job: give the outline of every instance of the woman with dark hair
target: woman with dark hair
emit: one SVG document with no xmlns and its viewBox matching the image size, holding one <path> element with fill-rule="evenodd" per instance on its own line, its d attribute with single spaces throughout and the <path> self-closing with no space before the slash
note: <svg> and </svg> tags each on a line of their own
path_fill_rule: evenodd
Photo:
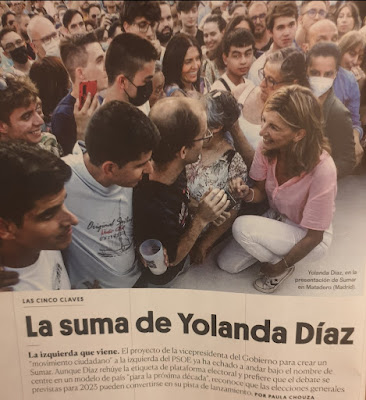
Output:
<svg viewBox="0 0 366 400">
<path fill-rule="evenodd" d="M 55 108 L 61 99 L 67 95 L 70 86 L 69 75 L 59 57 L 48 56 L 36 61 L 32 65 L 29 75 L 30 79 L 34 82 L 39 91 L 39 96 L 42 102 L 45 124 L 50 127 L 52 114 Z"/>
<path fill-rule="evenodd" d="M 202 94 L 207 91 L 205 81 L 200 76 L 200 71 L 202 60 L 202 54 L 201 49 L 197 41 L 193 38 L 185 34 L 176 34 L 169 42 L 163 60 L 163 73 L 165 77 L 165 91 L 167 96 L 181 96 L 198 98 Z"/>
<path fill-rule="evenodd" d="M 361 25 L 361 20 L 359 10 L 356 4 L 351 1 L 347 1 L 342 4 L 335 12 L 334 17 L 338 29 L 339 39 L 346 33 L 352 30 L 356 30 L 360 29 Z"/>
<path fill-rule="evenodd" d="M 231 130 L 239 117 L 241 109 L 233 95 L 226 91 L 214 90 L 204 96 L 204 100 L 206 105 L 207 119 L 207 126 L 212 135 L 209 140 L 204 142 L 201 154 L 201 158 L 196 162 L 186 166 L 187 182 L 190 195 L 190 208 L 194 212 L 204 194 L 212 187 L 228 190 L 230 181 L 235 178 L 240 177 L 246 182 L 247 172 L 247 167 L 242 158 L 229 141 L 226 133 Z M 210 225 L 203 235 L 197 241 L 192 251 L 191 258 L 193 262 L 200 263 L 203 261 L 210 248 L 222 234 L 230 228 L 237 215 L 239 203 L 236 208 L 230 210 L 230 216 L 222 225 L 218 226 Z"/>
<path fill-rule="evenodd" d="M 309 87 L 306 71 L 305 57 L 300 51 L 293 48 L 284 48 L 268 55 L 263 69 L 259 70 L 259 75 L 261 79 L 260 85 L 256 86 L 252 84 L 245 84 L 244 88 L 239 96 L 237 92 L 238 101 L 243 107 L 242 114 L 239 120 L 240 127 L 246 136 L 251 145 L 256 148 L 261 140 L 259 134 L 261 127 L 261 117 L 264 104 L 270 96 L 274 93 L 281 87 L 286 85 L 297 84 L 307 87 Z"/>
<path fill-rule="evenodd" d="M 257 148 L 250 172 L 250 176 L 254 182 L 253 187 L 248 187 L 240 178 L 232 181 L 230 186 L 233 196 L 249 203 L 258 203 L 268 198 L 270 209 L 262 216 L 245 215 L 237 218 L 233 225 L 233 234 L 234 238 L 220 254 L 218 260 L 220 268 L 232 273 L 239 272 L 259 261 L 263 276 L 254 282 L 254 286 L 259 292 L 272 293 L 294 272 L 295 264 L 303 260 L 314 261 L 324 256 L 331 243 L 332 235 L 331 225 L 335 207 L 335 199 L 337 188 L 337 171 L 331 155 L 328 141 L 323 134 L 322 114 L 319 102 L 309 89 L 298 85 L 291 85 L 279 89 L 266 101 L 262 115 L 262 125 L 260 134 L 264 141 Z"/>
<path fill-rule="evenodd" d="M 206 57 L 203 62 L 201 70 L 204 77 L 208 80 L 210 84 L 213 84 L 215 80 L 219 79 L 221 75 L 225 72 L 225 66 L 223 63 L 221 55 L 222 54 L 221 43 L 223 35 L 226 25 L 226 21 L 219 15 L 211 15 L 205 20 L 203 27 L 203 35 L 206 53 Z"/>
</svg>

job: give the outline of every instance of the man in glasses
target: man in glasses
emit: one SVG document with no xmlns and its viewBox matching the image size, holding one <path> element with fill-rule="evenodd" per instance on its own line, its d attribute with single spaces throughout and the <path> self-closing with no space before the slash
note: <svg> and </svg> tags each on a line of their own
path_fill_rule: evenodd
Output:
<svg viewBox="0 0 366 400">
<path fill-rule="evenodd" d="M 256 49 L 255 56 L 257 58 L 270 48 L 270 46 L 272 43 L 272 39 L 270 34 L 266 26 L 266 17 L 268 10 L 266 2 L 262 1 L 256 1 L 250 3 L 248 10 L 248 16 L 252 21 L 254 25 L 255 51 Z"/>
<path fill-rule="evenodd" d="M 60 57 L 60 52 L 59 47 L 60 41 L 59 36 L 54 26 L 50 20 L 42 16 L 36 16 L 31 19 L 27 28 L 27 32 L 29 37 L 31 41 L 31 45 L 38 59 L 42 59 L 46 56 L 53 56 Z"/>
<path fill-rule="evenodd" d="M 0 33 L 0 44 L 4 51 L 5 56 L 13 61 L 13 64 L 14 74 L 19 75 L 28 75 L 32 64 L 32 62 L 29 58 L 25 42 L 23 38 L 19 34 L 8 28 L 4 28 Z"/>
<path fill-rule="evenodd" d="M 297 32 L 295 37 L 297 45 L 301 47 L 305 41 L 306 36 L 310 27 L 315 23 L 320 20 L 327 18 L 327 8 L 326 1 L 302 1 L 300 9 L 299 21 L 298 19 L 299 24 Z"/>
<path fill-rule="evenodd" d="M 101 9 L 99 5 L 97 4 L 91 4 L 88 9 L 88 20 L 92 22 L 94 26 L 95 29 L 99 27 L 101 22 Z"/>
<path fill-rule="evenodd" d="M 123 32 L 132 33 L 151 41 L 156 39 L 155 31 L 161 16 L 160 7 L 157 1 L 137 1 L 129 2 L 127 1 L 123 3 L 120 18 Z"/>
<path fill-rule="evenodd" d="M 155 276 L 146 268 L 144 278 L 149 282 L 156 285 L 166 285 L 182 271 L 189 267 L 190 262 L 188 255 L 198 237 L 207 225 L 221 217 L 224 221 L 226 217 L 222 215 L 229 204 L 225 192 L 215 188 L 206 193 L 199 203 L 194 219 L 188 210 L 189 196 L 185 171 L 185 166 L 197 161 L 201 154 L 203 143 L 211 138 L 212 134 L 207 128 L 207 115 L 202 105 L 198 100 L 181 97 L 170 97 L 157 102 L 151 110 L 150 117 L 160 132 L 161 140 L 157 148 L 153 153 L 154 170 L 144 178 L 134 190 L 134 228 L 137 244 L 152 238 L 160 240 L 167 251 L 170 264 L 165 274 Z"/>
<path fill-rule="evenodd" d="M 252 65 L 248 76 L 250 80 L 258 86 L 261 82 L 257 72 L 262 68 L 263 68 L 266 60 L 266 55 L 270 52 L 288 47 L 292 47 L 296 44 L 294 42 L 297 26 L 298 12 L 296 2 L 290 1 L 274 1 L 269 3 L 269 7 L 266 19 L 266 26 L 273 40 L 273 42 L 269 50 L 260 56 Z"/>
</svg>

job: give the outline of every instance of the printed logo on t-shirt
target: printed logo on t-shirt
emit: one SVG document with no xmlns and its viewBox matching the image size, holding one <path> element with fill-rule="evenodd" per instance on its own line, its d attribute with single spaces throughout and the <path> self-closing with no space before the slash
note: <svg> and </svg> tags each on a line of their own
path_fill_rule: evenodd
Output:
<svg viewBox="0 0 366 400">
<path fill-rule="evenodd" d="M 128 250 L 129 250 L 132 245 L 131 235 L 126 232 L 132 232 L 132 217 L 127 217 L 125 218 L 119 217 L 107 222 L 101 224 L 91 220 L 87 226 L 87 230 L 92 230 L 97 232 L 99 236 L 99 241 L 102 242 L 98 250 L 98 254 L 102 257 L 106 258 L 119 256 Z"/>
</svg>

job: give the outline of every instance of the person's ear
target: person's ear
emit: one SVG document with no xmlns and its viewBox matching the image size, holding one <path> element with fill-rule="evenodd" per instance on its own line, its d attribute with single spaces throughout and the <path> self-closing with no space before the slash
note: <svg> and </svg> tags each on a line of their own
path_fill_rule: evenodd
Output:
<svg viewBox="0 0 366 400">
<path fill-rule="evenodd" d="M 118 168 L 117 164 L 111 161 L 106 161 L 102 164 L 101 168 L 103 172 L 104 175 L 108 178 L 112 178 L 114 175 L 116 168 Z"/>
<path fill-rule="evenodd" d="M 2 218 L 0 218 L 0 239 L 5 240 L 11 240 L 15 239 L 15 235 L 17 228 L 15 224 L 16 223 L 10 222 Z"/>
<path fill-rule="evenodd" d="M 304 42 L 301 46 L 302 49 L 305 54 L 308 53 L 309 49 L 309 43 Z"/>
<path fill-rule="evenodd" d="M 183 146 L 178 153 L 180 158 L 183 160 L 186 158 L 187 152 L 187 147 L 185 146 Z"/>
<path fill-rule="evenodd" d="M 222 55 L 222 58 L 225 65 L 227 65 L 227 56 L 224 52 Z"/>
<path fill-rule="evenodd" d="M 131 26 L 128 22 L 124 21 L 123 26 L 123 28 L 124 32 L 129 33 L 130 31 L 130 26 Z"/>
<path fill-rule="evenodd" d="M 83 72 L 83 68 L 81 67 L 77 67 L 75 70 L 75 81 L 77 81 L 81 82 L 86 80 Z"/>
<path fill-rule="evenodd" d="M 295 133 L 294 142 L 296 143 L 300 141 L 306 136 L 306 132 L 305 129 L 301 129 L 299 130 Z"/>
<path fill-rule="evenodd" d="M 126 85 L 126 81 L 127 79 L 123 74 L 119 74 L 121 75 L 118 75 L 116 79 L 117 85 L 117 87 L 121 90 L 125 89 Z"/>
<path fill-rule="evenodd" d="M 0 121 L 0 134 L 6 134 L 8 133 L 9 125 L 6 123 L 2 121 Z"/>
</svg>

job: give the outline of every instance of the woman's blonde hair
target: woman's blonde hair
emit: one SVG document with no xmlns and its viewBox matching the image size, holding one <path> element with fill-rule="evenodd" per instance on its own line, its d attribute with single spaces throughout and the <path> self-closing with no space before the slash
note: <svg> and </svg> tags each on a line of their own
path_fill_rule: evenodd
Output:
<svg viewBox="0 0 366 400">
<path fill-rule="evenodd" d="M 304 128 L 305 135 L 301 140 L 291 143 L 287 149 L 287 171 L 290 176 L 299 176 L 302 172 L 309 173 L 316 166 L 319 161 L 321 155 L 324 149 L 330 154 L 330 147 L 327 139 L 323 133 L 323 118 L 320 104 L 310 89 L 297 85 L 290 85 L 278 89 L 266 102 L 263 111 L 272 111 L 277 113 L 281 118 L 292 130 L 297 131 Z M 278 150 L 268 151 L 264 153 L 268 158 L 272 159 L 278 154 Z"/>
<path fill-rule="evenodd" d="M 365 48 L 366 44 L 365 38 L 363 34 L 358 31 L 353 30 L 343 35 L 338 44 L 341 54 L 341 58 L 342 58 L 344 54 L 350 51 L 354 50 L 361 45 L 362 45 L 363 50 Z"/>
</svg>

